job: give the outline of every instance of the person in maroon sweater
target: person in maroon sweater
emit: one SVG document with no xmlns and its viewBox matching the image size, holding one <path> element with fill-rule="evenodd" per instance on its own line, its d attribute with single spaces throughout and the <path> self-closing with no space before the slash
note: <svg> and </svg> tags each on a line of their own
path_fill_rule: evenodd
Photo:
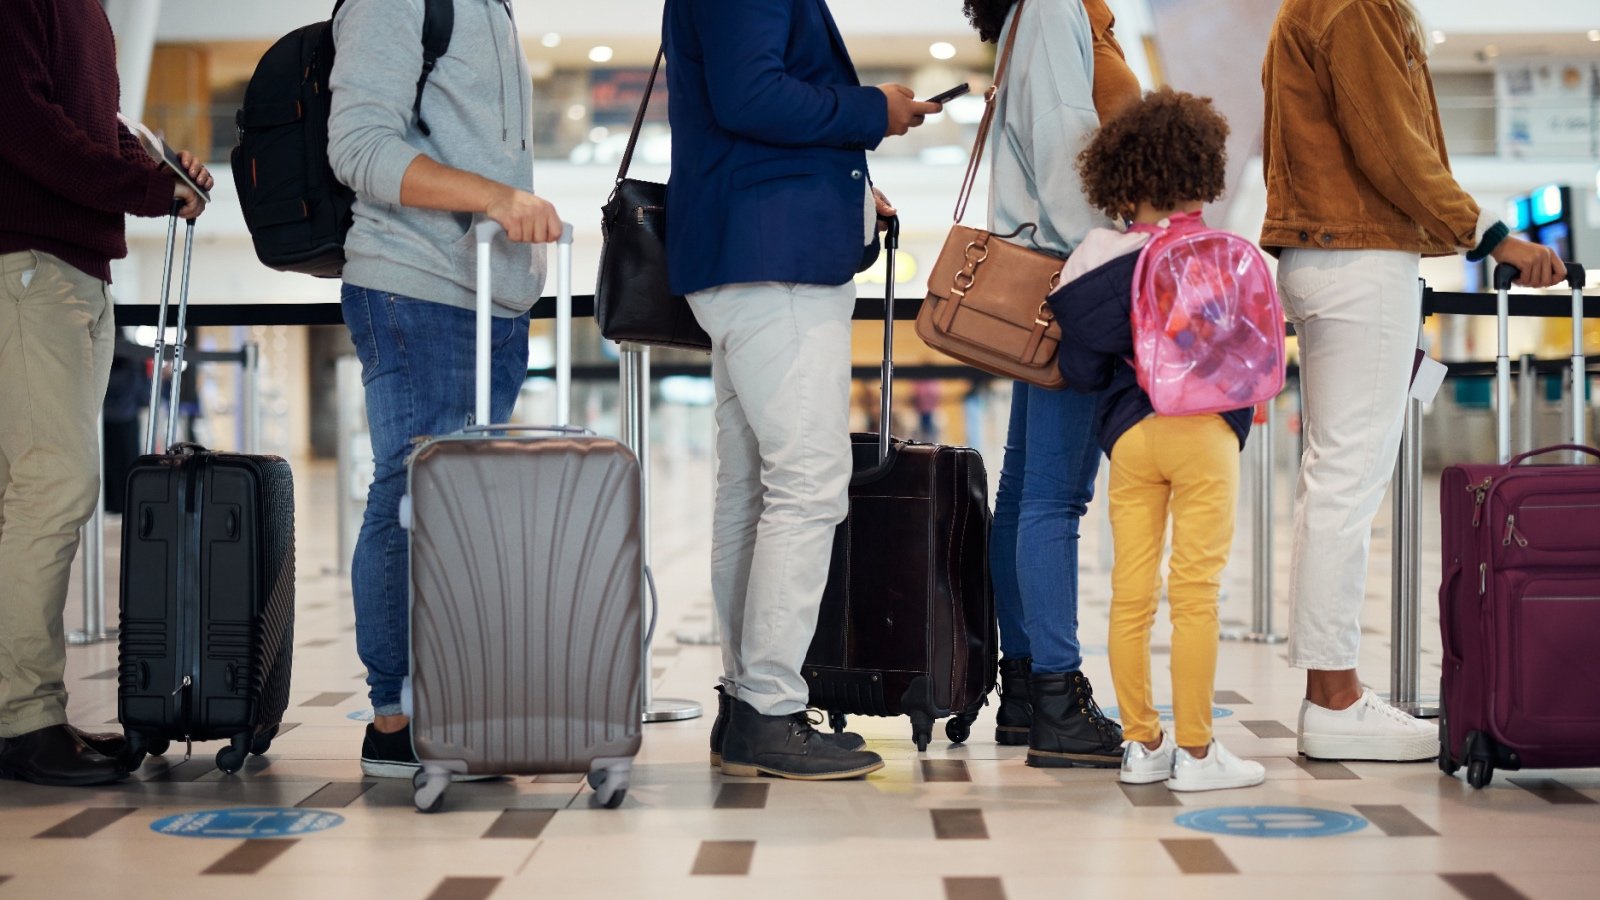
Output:
<svg viewBox="0 0 1600 900">
<path fill-rule="evenodd" d="M 63 612 L 79 530 L 97 503 L 100 475 L 96 422 L 107 387 L 115 325 L 108 293 L 111 260 L 126 255 L 124 215 L 198 217 L 204 205 L 191 189 L 162 172 L 118 120 L 119 90 L 113 32 L 98 0 L 5 0 L 0 3 L 0 121 L 7 125 L 0 141 L 0 534 L 0 776 L 46 784 L 91 785 L 125 778 L 120 735 L 88 735 L 67 725 Z M 181 157 L 195 183 L 209 191 L 213 178 L 189 153 Z"/>
</svg>

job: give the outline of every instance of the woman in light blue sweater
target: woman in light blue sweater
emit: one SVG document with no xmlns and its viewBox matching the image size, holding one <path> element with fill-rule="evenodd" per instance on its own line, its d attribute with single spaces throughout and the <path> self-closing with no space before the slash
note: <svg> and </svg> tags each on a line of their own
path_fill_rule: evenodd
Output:
<svg viewBox="0 0 1600 900">
<path fill-rule="evenodd" d="M 1045 391 L 1019 382 L 1015 386 L 991 542 L 991 567 L 1004 656 L 997 742 L 1029 746 L 1027 764 L 1037 767 L 1119 767 L 1122 754 L 1121 728 L 1101 713 L 1082 669 L 1077 630 L 1079 521 L 1091 499 L 1100 456 L 1093 425 L 1099 395 L 1067 391 Z M 1016 36 L 1005 84 L 1000 86 L 989 152 L 992 163 L 989 229 L 1002 235 L 1023 229 L 1018 241 L 1030 239 L 1042 250 L 1066 258 L 1091 228 L 1110 224 L 1087 202 L 1073 161 L 1101 122 L 1100 110 L 1116 110 L 1138 96 L 1138 85 L 1111 36 L 1111 17 L 1102 0 L 965 0 L 964 10 L 983 40 L 1004 44 Z"/>
</svg>

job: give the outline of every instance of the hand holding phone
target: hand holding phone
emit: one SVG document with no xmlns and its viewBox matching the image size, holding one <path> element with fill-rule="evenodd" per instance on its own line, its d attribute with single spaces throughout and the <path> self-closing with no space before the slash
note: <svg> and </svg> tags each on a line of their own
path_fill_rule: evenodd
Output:
<svg viewBox="0 0 1600 900">
<path fill-rule="evenodd" d="M 971 86 L 967 83 L 962 83 L 930 98 L 924 102 L 942 104 L 946 103 L 969 92 Z"/>
</svg>

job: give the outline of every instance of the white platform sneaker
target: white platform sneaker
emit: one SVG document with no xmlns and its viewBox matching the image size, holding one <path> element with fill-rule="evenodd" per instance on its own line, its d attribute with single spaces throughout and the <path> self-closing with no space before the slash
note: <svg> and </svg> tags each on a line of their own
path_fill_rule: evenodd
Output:
<svg viewBox="0 0 1600 900">
<path fill-rule="evenodd" d="M 1238 758 L 1217 741 L 1213 740 L 1206 758 L 1197 759 L 1181 747 L 1176 749 L 1172 775 L 1166 782 L 1171 791 L 1192 792 L 1235 789 L 1260 785 L 1265 779 L 1265 768 L 1258 762 Z"/>
<path fill-rule="evenodd" d="M 1345 710 L 1332 710 L 1304 701 L 1301 708 L 1299 724 L 1299 752 L 1309 758 L 1327 760 L 1357 760 L 1398 762 L 1421 761 L 1436 758 L 1439 747 L 1438 723 L 1415 719 L 1390 705 L 1371 690 L 1366 690 L 1359 701 Z"/>
<path fill-rule="evenodd" d="M 1130 740 L 1125 747 L 1119 775 L 1119 782 L 1129 784 L 1149 784 L 1167 781 L 1171 776 L 1174 760 L 1175 740 L 1163 732 L 1161 744 L 1153 751 L 1146 748 L 1142 742 Z"/>
</svg>

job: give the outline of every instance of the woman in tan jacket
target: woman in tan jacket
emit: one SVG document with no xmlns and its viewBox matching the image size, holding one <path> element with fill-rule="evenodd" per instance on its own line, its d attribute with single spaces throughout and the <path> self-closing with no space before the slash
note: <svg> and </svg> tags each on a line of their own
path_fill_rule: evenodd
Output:
<svg viewBox="0 0 1600 900">
<path fill-rule="evenodd" d="M 1471 261 L 1490 257 L 1519 267 L 1524 285 L 1547 286 L 1564 277 L 1564 268 L 1551 250 L 1508 236 L 1506 227 L 1481 208 L 1458 186 L 1449 169 L 1418 15 L 1408 0 L 1286 0 L 1276 20 L 1264 67 L 1266 102 L 1264 152 L 1269 207 L 1261 243 L 1281 258 L 1278 279 L 1285 311 L 1299 335 L 1306 446 L 1297 493 L 1291 585 L 1290 664 L 1309 671 L 1300 720 L 1300 752 L 1315 758 L 1403 761 L 1432 758 L 1438 750 L 1437 728 L 1413 720 L 1362 687 L 1357 675 L 1360 609 L 1365 594 L 1371 526 L 1396 460 L 1420 323 L 1419 258 L 1464 252 Z"/>
</svg>

